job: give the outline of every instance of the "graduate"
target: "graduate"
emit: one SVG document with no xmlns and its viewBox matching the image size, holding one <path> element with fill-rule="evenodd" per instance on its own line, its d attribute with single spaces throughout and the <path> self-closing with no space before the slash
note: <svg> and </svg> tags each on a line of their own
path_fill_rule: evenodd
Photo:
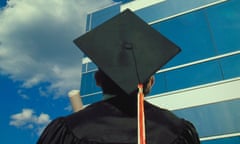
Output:
<svg viewBox="0 0 240 144">
<path fill-rule="evenodd" d="M 46 128 L 39 139 L 37 144 L 200 144 L 199 138 L 197 132 L 192 123 L 176 116 L 171 112 L 163 108 L 156 107 L 144 100 L 144 96 L 149 93 L 154 82 L 153 74 L 157 71 L 172 58 L 180 52 L 180 48 L 162 35 L 129 10 L 124 11 L 87 33 L 74 40 L 75 44 L 97 65 L 99 69 L 95 74 L 96 84 L 102 88 L 104 100 L 90 105 L 82 110 L 68 116 L 55 119 Z"/>
</svg>

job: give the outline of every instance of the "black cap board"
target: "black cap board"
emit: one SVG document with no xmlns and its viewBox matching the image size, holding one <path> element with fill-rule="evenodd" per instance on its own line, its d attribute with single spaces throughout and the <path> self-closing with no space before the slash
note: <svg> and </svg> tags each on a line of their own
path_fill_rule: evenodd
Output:
<svg viewBox="0 0 240 144">
<path fill-rule="evenodd" d="M 139 83 L 143 83 L 147 80 L 158 70 L 172 58 L 178 53 L 180 52 L 180 48 L 146 23 L 134 13 L 128 9 L 115 16 L 94 29 L 86 33 L 73 41 L 96 65 L 118 85 L 122 90 L 129 94 L 136 90 Z"/>
</svg>

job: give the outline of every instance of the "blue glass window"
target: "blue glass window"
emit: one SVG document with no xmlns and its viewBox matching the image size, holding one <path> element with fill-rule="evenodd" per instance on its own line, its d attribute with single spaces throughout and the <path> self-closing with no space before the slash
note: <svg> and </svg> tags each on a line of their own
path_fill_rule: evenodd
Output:
<svg viewBox="0 0 240 144">
<path fill-rule="evenodd" d="M 89 19 L 91 22 L 88 23 L 91 24 L 91 26 L 88 26 L 92 29 L 101 24 L 107 20 L 111 18 L 120 12 L 120 4 L 116 4 L 116 5 L 109 7 L 106 8 L 96 12 L 92 13 L 91 18 L 91 20 Z"/>
<path fill-rule="evenodd" d="M 149 95 L 153 95 L 166 92 L 166 82 L 165 73 L 158 73 L 153 77 L 155 77 L 155 81 L 151 91 Z"/>
<path fill-rule="evenodd" d="M 86 68 L 87 64 L 82 64 L 82 72 L 86 72 L 87 68 L 86 70 L 87 66 Z"/>
<path fill-rule="evenodd" d="M 95 69 L 97 69 L 97 65 L 96 67 L 95 63 L 91 62 L 89 64 L 88 62 L 87 71 L 97 70 Z"/>
<path fill-rule="evenodd" d="M 220 60 L 223 71 L 224 77 L 226 79 L 237 77 L 239 77 L 240 75 L 240 54 L 236 55 L 235 55 L 228 57 L 226 57 Z"/>
<path fill-rule="evenodd" d="M 190 121 L 194 124 L 197 129 L 200 136 L 201 137 L 211 136 L 216 135 L 220 135 L 233 133 L 240 132 L 240 127 L 239 122 L 240 118 L 239 109 L 240 99 L 236 99 L 234 100 L 226 101 L 210 104 L 189 108 L 172 111 L 180 117 L 182 117 Z"/>
<path fill-rule="evenodd" d="M 216 61 L 211 61 L 209 62 L 203 63 L 182 68 L 167 72 L 166 73 L 167 91 L 177 90 L 179 89 L 186 88 L 199 85 L 208 83 L 218 81 L 223 79 L 222 74 L 219 65 L 220 64 Z"/>
<path fill-rule="evenodd" d="M 223 4 L 208 8 L 206 11 L 207 11 L 207 15 L 210 25 L 211 29 L 218 52 L 220 54 L 237 50 L 240 50 L 240 40 L 239 42 L 240 34 L 240 11 L 239 13 L 240 1 L 238 0 L 231 0 L 224 3 Z"/>
<path fill-rule="evenodd" d="M 206 141 L 202 141 L 201 144 L 239 144 L 240 142 L 240 136 L 235 136 L 237 137 L 230 137 L 218 139 L 210 140 Z"/>
<path fill-rule="evenodd" d="M 80 95 L 84 95 L 93 93 L 101 91 L 101 89 L 97 86 L 96 85 L 94 76 L 95 74 L 95 72 L 90 72 L 82 74 L 81 86 L 80 90 L 81 89 L 80 93 L 82 94 Z"/>
<path fill-rule="evenodd" d="M 86 31 L 90 31 L 91 29 L 91 27 L 92 15 L 90 14 L 87 15 L 86 24 Z"/>
<path fill-rule="evenodd" d="M 199 12 L 196 12 L 185 15 L 166 21 L 152 25 L 153 27 L 169 39 L 179 46 L 182 50 L 181 52 L 166 65 L 163 67 L 169 67 L 194 61 L 213 56 L 217 55 L 216 54 L 216 52 L 213 46 L 212 40 L 209 31 L 208 24 L 205 17 L 203 12 L 201 11 L 197 11 Z"/>
<path fill-rule="evenodd" d="M 166 0 L 160 3 L 156 4 L 155 4 L 146 8 L 141 9 L 135 12 L 138 15 L 147 22 L 151 22 L 157 20 L 165 18 L 179 14 L 181 14 L 187 11 L 202 7 L 214 2 L 221 1 L 219 0 L 200 0 L 196 1 L 194 0 L 185 2 L 187 1 L 185 0 Z"/>
<path fill-rule="evenodd" d="M 112 0 L 115 2 L 121 2 L 122 4 L 127 3 L 133 0 Z"/>
</svg>

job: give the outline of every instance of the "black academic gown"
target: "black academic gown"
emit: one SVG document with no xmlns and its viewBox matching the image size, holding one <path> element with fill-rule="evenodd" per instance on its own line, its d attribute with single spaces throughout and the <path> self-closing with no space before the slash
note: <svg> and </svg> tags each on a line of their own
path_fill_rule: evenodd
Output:
<svg viewBox="0 0 240 144">
<path fill-rule="evenodd" d="M 46 129 L 45 129 L 38 142 L 38 144 L 137 144 L 137 107 L 135 98 L 114 97 L 108 100 L 103 101 L 93 104 L 78 112 L 66 117 L 59 118 L 51 122 Z M 199 140 L 198 135 L 193 125 L 189 122 L 183 119 L 180 119 L 173 114 L 167 110 L 158 108 L 147 102 L 145 102 L 145 110 L 146 130 L 147 144 L 200 144 Z"/>
</svg>

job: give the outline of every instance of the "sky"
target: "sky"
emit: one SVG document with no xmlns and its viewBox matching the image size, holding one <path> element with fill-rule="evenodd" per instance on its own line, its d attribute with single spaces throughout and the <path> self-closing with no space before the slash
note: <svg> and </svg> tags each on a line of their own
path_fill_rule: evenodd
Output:
<svg viewBox="0 0 240 144">
<path fill-rule="evenodd" d="M 71 89 L 80 89 L 81 67 L 81 59 L 83 55 L 79 49 L 74 45 L 72 41 L 79 36 L 84 33 L 87 13 L 114 3 L 112 0 L 80 0 L 53 0 L 49 1 L 35 0 L 0 0 L 0 95 L 1 99 L 0 104 L 0 144 L 31 144 L 35 143 L 45 126 L 50 122 L 57 117 L 67 115 L 72 113 L 70 103 L 67 94 Z"/>
</svg>

